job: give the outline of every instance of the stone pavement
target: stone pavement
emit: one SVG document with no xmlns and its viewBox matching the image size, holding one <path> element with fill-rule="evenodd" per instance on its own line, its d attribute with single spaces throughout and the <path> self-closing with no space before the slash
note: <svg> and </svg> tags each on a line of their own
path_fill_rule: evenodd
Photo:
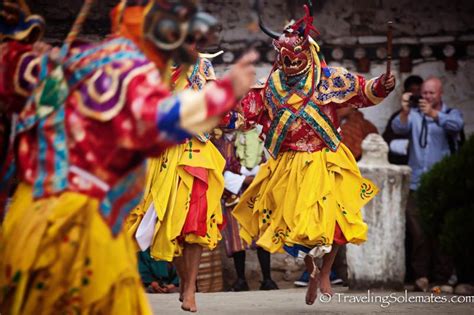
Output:
<svg viewBox="0 0 474 315">
<path fill-rule="evenodd" d="M 348 292 L 347 288 L 336 287 L 334 295 L 331 302 L 322 302 L 321 294 L 314 305 L 308 306 L 304 304 L 305 288 L 273 291 L 202 293 L 197 295 L 199 314 L 234 314 L 238 315 L 257 314 L 343 314 L 366 314 L 381 313 L 404 314 L 474 314 L 474 297 L 459 296 L 439 294 L 408 292 L 406 296 L 404 292 L 393 293 L 386 291 L 369 292 L 355 291 Z M 155 294 L 148 296 L 155 314 L 163 315 L 170 314 L 187 314 L 180 309 L 177 294 Z M 424 302 L 402 302 L 407 299 L 417 299 Z M 381 304 L 388 305 L 382 308 Z M 445 299 L 445 303 L 441 302 Z"/>
</svg>

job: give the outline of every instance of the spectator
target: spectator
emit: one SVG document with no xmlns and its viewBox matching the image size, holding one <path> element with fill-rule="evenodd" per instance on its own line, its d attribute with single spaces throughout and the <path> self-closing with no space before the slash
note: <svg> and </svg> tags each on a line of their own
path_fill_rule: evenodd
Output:
<svg viewBox="0 0 474 315">
<path fill-rule="evenodd" d="M 162 261 L 157 261 L 152 258 L 150 254 L 150 249 L 146 249 L 148 250 L 139 252 L 138 257 L 138 263 L 139 271 L 142 282 L 148 293 L 173 293 L 178 292 L 179 281 L 176 269 L 170 262 Z"/>
<path fill-rule="evenodd" d="M 410 102 L 410 98 L 413 94 L 408 92 L 403 94 L 400 113 L 394 119 L 391 126 L 396 134 L 408 136 L 410 141 L 408 164 L 412 170 L 409 195 L 406 212 L 408 234 L 411 241 L 411 259 L 410 263 L 414 273 L 416 289 L 427 291 L 430 285 L 429 280 L 441 284 L 445 284 L 453 272 L 452 261 L 449 257 L 440 252 L 438 244 L 426 235 L 421 226 L 418 208 L 415 193 L 419 185 L 421 175 L 430 170 L 432 166 L 450 153 L 449 137 L 457 137 L 463 128 L 463 119 L 460 110 L 449 108 L 442 98 L 442 83 L 439 78 L 433 77 L 428 79 L 422 84 L 421 93 L 422 98 L 416 103 Z"/>
<path fill-rule="evenodd" d="M 233 209 L 238 202 L 241 194 L 248 186 L 252 181 L 258 170 L 263 158 L 263 142 L 259 137 L 260 132 L 256 128 L 246 131 L 226 131 L 222 134 L 221 129 L 216 129 L 212 141 L 219 150 L 226 160 L 224 176 L 225 180 L 225 190 L 222 198 L 223 214 L 225 218 L 226 224 L 222 234 L 228 256 L 233 258 L 237 275 L 237 279 L 230 290 L 234 291 L 248 291 L 249 287 L 246 280 L 245 271 L 246 250 L 249 246 L 240 238 L 239 233 L 240 227 L 236 220 L 231 214 Z M 271 278 L 270 259 L 270 253 L 257 246 L 257 254 L 261 269 L 263 280 L 261 283 L 260 290 L 274 290 L 279 288 Z"/>
<path fill-rule="evenodd" d="M 400 135 L 395 133 L 392 128 L 392 122 L 399 114 L 401 110 L 399 109 L 392 114 L 388 121 L 384 132 L 382 135 L 389 147 L 388 159 L 390 163 L 398 165 L 408 165 L 408 151 L 409 139 L 408 135 Z M 423 79 L 417 75 L 411 75 L 404 80 L 404 93 L 410 92 L 415 97 L 421 97 L 421 87 L 423 83 Z M 410 236 L 406 230 L 405 246 L 406 250 L 405 260 L 406 270 L 405 281 L 413 281 L 413 273 L 410 262 L 411 260 L 411 243 Z"/>
<path fill-rule="evenodd" d="M 408 136 L 404 135 L 398 135 L 393 131 L 391 126 L 392 122 L 395 118 L 399 114 L 401 110 L 398 110 L 394 113 L 393 113 L 389 119 L 384 132 L 382 136 L 389 146 L 389 151 L 388 158 L 390 163 L 400 165 L 408 165 Z M 419 76 L 415 75 L 410 75 L 404 82 L 404 93 L 408 92 L 412 93 L 413 96 L 417 97 L 421 97 L 421 87 L 423 83 L 423 79 Z"/>
</svg>

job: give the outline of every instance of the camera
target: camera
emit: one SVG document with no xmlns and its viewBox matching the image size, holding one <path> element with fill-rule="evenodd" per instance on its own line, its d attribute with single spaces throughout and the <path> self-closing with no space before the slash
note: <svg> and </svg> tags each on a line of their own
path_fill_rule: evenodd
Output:
<svg viewBox="0 0 474 315">
<path fill-rule="evenodd" d="M 409 107 L 412 108 L 417 108 L 419 106 L 419 102 L 422 97 L 418 95 L 411 95 L 409 99 Z"/>
</svg>

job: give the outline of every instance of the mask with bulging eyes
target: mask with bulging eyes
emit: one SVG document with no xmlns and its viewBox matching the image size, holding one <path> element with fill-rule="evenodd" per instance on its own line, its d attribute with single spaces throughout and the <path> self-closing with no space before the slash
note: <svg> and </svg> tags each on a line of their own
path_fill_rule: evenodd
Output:
<svg viewBox="0 0 474 315">
<path fill-rule="evenodd" d="M 180 1 L 176 0 L 162 0 L 160 1 L 153 1 L 148 4 L 147 10 L 145 15 L 144 30 L 144 39 L 160 50 L 169 53 L 176 63 L 181 64 L 191 64 L 195 62 L 198 56 L 196 46 L 202 47 L 210 44 L 218 38 L 217 34 L 220 29 L 217 19 L 202 10 L 196 1 L 188 0 L 184 0 Z"/>
<path fill-rule="evenodd" d="M 263 21 L 262 17 L 264 5 L 262 1 L 257 1 L 255 9 L 258 13 L 260 27 L 264 33 L 273 38 L 273 45 L 278 54 L 277 59 L 277 67 L 283 71 L 286 76 L 296 76 L 307 72 L 313 64 L 314 57 L 311 52 L 310 45 L 311 46 L 309 33 L 313 32 L 319 34 L 313 25 L 312 1 L 307 1 L 307 5 L 304 6 L 305 14 L 302 18 L 286 27 L 282 33 L 275 32 L 266 27 Z"/>
<path fill-rule="evenodd" d="M 308 71 L 312 64 L 312 58 L 308 39 L 301 36 L 297 31 L 294 31 L 290 28 L 285 30 L 278 40 L 274 40 L 273 44 L 278 53 L 277 62 L 280 69 L 288 76 L 295 76 L 300 75 Z"/>
</svg>

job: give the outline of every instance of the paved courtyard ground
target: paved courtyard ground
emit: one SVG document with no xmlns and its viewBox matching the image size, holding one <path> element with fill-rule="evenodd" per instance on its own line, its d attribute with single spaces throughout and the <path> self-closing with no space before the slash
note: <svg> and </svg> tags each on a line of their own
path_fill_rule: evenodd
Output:
<svg viewBox="0 0 474 315">
<path fill-rule="evenodd" d="M 474 314 L 474 297 L 459 296 L 440 294 L 406 292 L 399 292 L 393 293 L 385 291 L 370 292 L 364 291 L 350 291 L 346 288 L 335 288 L 336 294 L 332 297 L 331 301 L 327 301 L 327 296 L 319 296 L 317 302 L 311 306 L 304 305 L 305 289 L 291 289 L 272 291 L 231 292 L 211 293 L 202 293 L 197 295 L 198 307 L 198 314 L 234 314 L 238 315 L 257 314 L 346 314 L 369 314 L 380 313 L 403 314 Z M 148 295 L 155 314 L 163 315 L 168 314 L 185 314 L 180 308 L 177 294 L 166 295 L 162 294 Z"/>
</svg>

